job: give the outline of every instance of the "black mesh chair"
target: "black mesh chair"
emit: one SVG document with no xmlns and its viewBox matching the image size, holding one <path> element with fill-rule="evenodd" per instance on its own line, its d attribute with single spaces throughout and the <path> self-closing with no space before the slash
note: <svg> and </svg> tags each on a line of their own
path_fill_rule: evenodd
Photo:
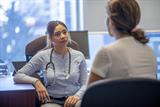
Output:
<svg viewBox="0 0 160 107">
<path fill-rule="evenodd" d="M 160 81 L 151 79 L 143 78 L 127 78 L 129 79 L 125 79 L 109 80 L 111 81 L 105 80 L 99 81 L 94 83 L 89 86 L 84 95 L 82 99 L 82 102 L 81 107 L 160 107 Z"/>
</svg>

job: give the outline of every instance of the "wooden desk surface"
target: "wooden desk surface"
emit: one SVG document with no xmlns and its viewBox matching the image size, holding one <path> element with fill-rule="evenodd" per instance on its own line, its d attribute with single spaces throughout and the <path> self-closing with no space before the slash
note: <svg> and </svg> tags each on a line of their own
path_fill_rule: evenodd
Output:
<svg viewBox="0 0 160 107">
<path fill-rule="evenodd" d="M 34 87 L 30 84 L 15 84 L 13 80 L 13 77 L 9 77 L 10 76 L 6 77 L 0 77 L 0 107 L 35 107 L 36 92 L 35 91 Z"/>
<path fill-rule="evenodd" d="M 15 84 L 13 80 L 13 77 L 11 76 L 5 76 L 7 77 L 3 76 L 5 77 L 0 77 L 0 91 L 12 91 L 17 90 L 15 91 L 20 90 L 34 90 L 34 87 L 30 84 Z"/>
</svg>

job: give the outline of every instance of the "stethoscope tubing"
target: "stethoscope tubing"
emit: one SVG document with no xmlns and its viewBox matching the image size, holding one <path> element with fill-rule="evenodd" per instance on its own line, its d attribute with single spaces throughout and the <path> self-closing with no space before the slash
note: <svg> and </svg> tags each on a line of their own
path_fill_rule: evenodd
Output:
<svg viewBox="0 0 160 107">
<path fill-rule="evenodd" d="M 45 68 L 46 72 L 49 66 L 49 65 L 53 65 L 52 66 L 55 74 L 56 71 L 55 70 L 54 62 L 53 64 L 52 57 L 54 49 L 53 47 L 50 54 L 50 62 L 47 63 Z M 67 49 L 69 54 L 69 69 L 68 74 L 70 74 L 70 72 L 71 70 L 70 71 L 71 67 L 70 69 L 71 65 L 71 54 L 69 50 L 70 49 Z"/>
</svg>

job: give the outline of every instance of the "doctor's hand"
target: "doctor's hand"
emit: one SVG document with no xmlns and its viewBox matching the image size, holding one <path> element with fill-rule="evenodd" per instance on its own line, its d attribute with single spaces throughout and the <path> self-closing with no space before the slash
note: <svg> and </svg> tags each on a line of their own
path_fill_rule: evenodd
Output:
<svg viewBox="0 0 160 107">
<path fill-rule="evenodd" d="M 42 103 L 44 103 L 50 100 L 50 98 L 47 91 L 45 87 L 41 82 L 40 80 L 37 80 L 34 86 L 35 86 L 35 89 L 38 95 L 39 99 Z"/>
<path fill-rule="evenodd" d="M 65 107 L 74 107 L 77 102 L 78 102 L 80 98 L 77 96 L 69 96 L 66 100 L 64 106 Z"/>
</svg>

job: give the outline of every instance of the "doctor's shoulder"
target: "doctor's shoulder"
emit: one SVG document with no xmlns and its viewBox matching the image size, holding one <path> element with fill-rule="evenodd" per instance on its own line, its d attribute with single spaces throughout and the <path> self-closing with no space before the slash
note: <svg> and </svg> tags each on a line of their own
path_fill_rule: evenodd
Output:
<svg viewBox="0 0 160 107">
<path fill-rule="evenodd" d="M 72 57 L 80 57 L 84 58 L 84 55 L 81 51 L 70 48 L 69 49 L 70 53 L 71 51 Z"/>
<path fill-rule="evenodd" d="M 51 49 L 52 50 L 50 47 L 49 49 L 43 50 L 38 51 L 34 56 L 35 57 L 39 57 L 44 58 L 48 57 L 51 53 Z"/>
</svg>

